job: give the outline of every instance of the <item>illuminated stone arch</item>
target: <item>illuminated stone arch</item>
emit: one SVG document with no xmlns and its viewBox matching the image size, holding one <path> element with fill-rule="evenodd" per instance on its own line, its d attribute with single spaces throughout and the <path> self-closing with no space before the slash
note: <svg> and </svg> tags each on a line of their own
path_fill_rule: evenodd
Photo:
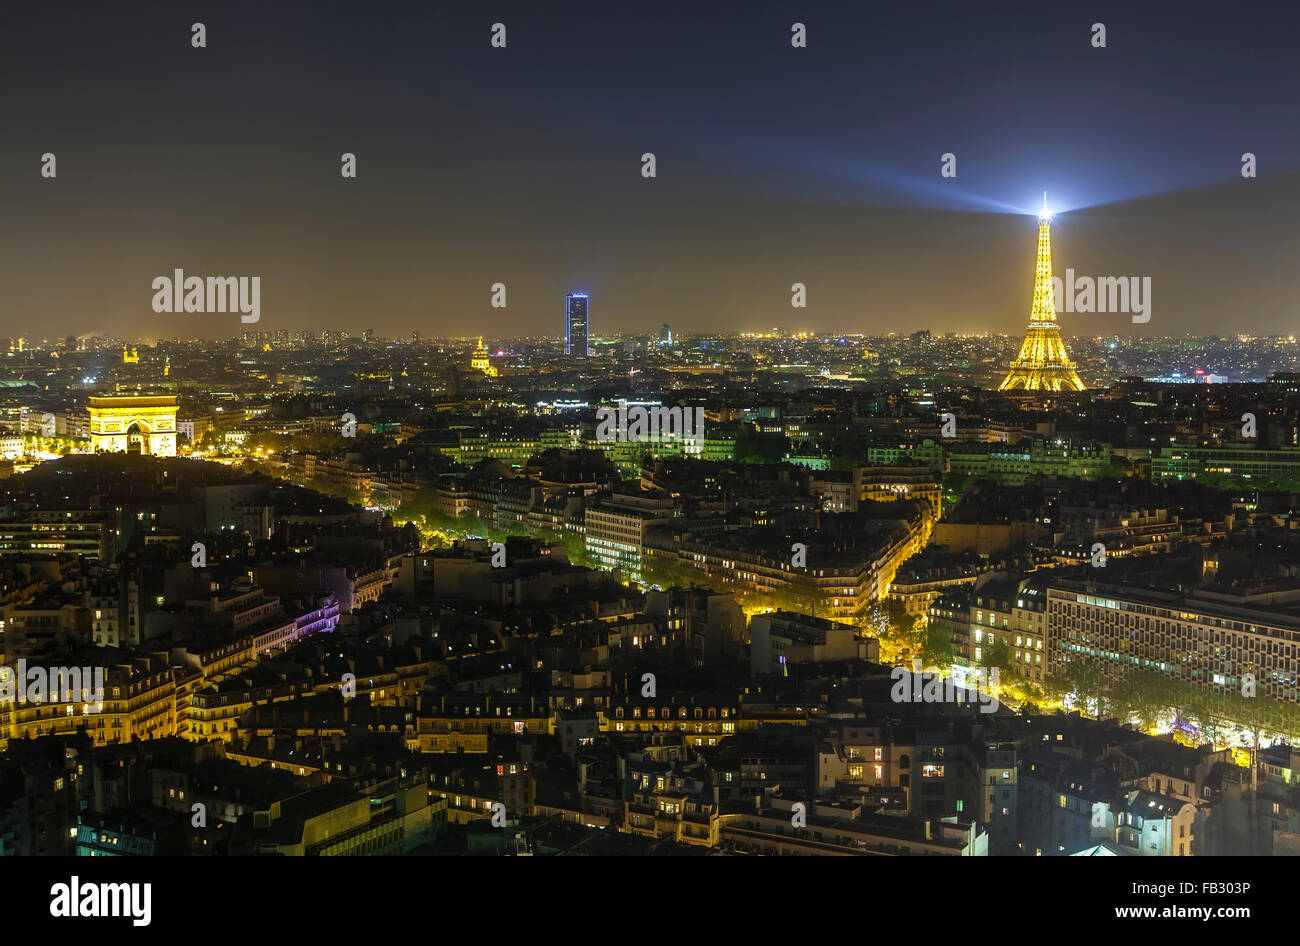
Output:
<svg viewBox="0 0 1300 946">
<path fill-rule="evenodd" d="M 167 457 L 176 457 L 176 430 L 177 398 L 173 396 L 91 396 L 89 400 L 90 432 L 94 452 L 133 452 L 133 442 L 138 445 L 139 453 Z"/>
</svg>

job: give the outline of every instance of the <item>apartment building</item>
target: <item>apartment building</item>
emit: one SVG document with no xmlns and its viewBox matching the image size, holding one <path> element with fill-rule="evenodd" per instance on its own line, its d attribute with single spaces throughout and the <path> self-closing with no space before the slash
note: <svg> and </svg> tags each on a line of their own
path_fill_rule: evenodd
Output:
<svg viewBox="0 0 1300 946">
<path fill-rule="evenodd" d="M 616 494 L 609 498 L 598 500 L 588 505 L 585 518 L 586 530 L 585 544 L 588 554 L 596 558 L 604 569 L 620 568 L 627 579 L 641 581 L 647 533 L 650 529 L 666 527 L 673 517 L 673 501 L 670 497 L 652 494 Z"/>
<path fill-rule="evenodd" d="M 1053 578 L 1046 587 L 1048 641 L 1044 649 L 1054 666 L 1062 665 L 1071 654 L 1086 655 L 1112 675 L 1126 666 L 1152 669 L 1202 688 L 1240 688 L 1244 673 L 1254 673 L 1258 695 L 1289 703 L 1300 701 L 1300 614 L 1294 606 L 1300 602 L 1300 586 L 1295 581 L 1275 582 L 1236 592 L 1198 590 L 1182 593 Z"/>
</svg>

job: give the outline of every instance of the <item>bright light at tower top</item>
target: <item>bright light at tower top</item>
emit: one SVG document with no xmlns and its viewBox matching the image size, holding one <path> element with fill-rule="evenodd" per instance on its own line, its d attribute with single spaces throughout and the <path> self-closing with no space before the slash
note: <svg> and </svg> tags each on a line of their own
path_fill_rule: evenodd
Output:
<svg viewBox="0 0 1300 946">
<path fill-rule="evenodd" d="M 1039 214 L 1039 219 L 1048 219 L 1052 216 L 1051 212 L 1048 208 L 1047 203 L 1046 191 L 1043 192 L 1043 204 Z"/>
</svg>

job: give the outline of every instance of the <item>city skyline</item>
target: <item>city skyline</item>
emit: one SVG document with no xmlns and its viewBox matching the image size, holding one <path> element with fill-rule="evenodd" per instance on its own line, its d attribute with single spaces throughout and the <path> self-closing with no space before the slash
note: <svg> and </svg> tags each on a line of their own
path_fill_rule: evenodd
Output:
<svg viewBox="0 0 1300 946">
<path fill-rule="evenodd" d="M 1230 874 L 1150 882 L 1153 860 L 1133 860 L 1084 898 L 1077 919 L 1280 917 L 1279 889 L 1241 880 L 1300 853 L 1300 361 L 1294 269 L 1300 164 L 1293 43 L 1300 12 L 1010 1 L 920 7 L 752 1 L 469 5 L 140 1 L 108 8 L 73 0 L 6 11 L 0 37 L 0 287 L 0 855 L 56 859 L 24 864 L 16 917 L 110 918 L 182 937 L 195 921 L 192 874 L 146 858 L 190 856 L 216 884 L 258 857 L 292 899 L 313 889 L 320 856 L 392 858 L 334 863 L 399 904 L 426 881 L 415 857 L 673 857 L 840 856 L 969 882 L 983 857 L 1020 858 L 1033 892 L 1067 890 L 1044 857 L 1235 857 Z M 961 897 L 915 893 L 895 905 L 958 927 L 972 915 Z"/>
<path fill-rule="evenodd" d="M 9 336 L 7 359 L 11 386 L 63 384 L 76 391 L 112 390 L 121 386 L 192 385 L 232 371 L 212 364 L 214 351 L 238 356 L 239 370 L 289 372 L 291 377 L 318 358 L 325 371 L 354 370 L 354 358 L 373 358 L 401 373 L 404 387 L 443 383 L 438 372 L 467 365 L 501 379 L 502 393 L 533 381 L 510 382 L 517 372 L 554 374 L 557 384 L 606 386 L 623 376 L 627 385 L 650 390 L 670 379 L 672 370 L 724 369 L 740 378 L 758 369 L 805 373 L 808 379 L 827 378 L 861 389 L 919 383 L 940 390 L 951 384 L 975 384 L 1005 390 L 1020 387 L 1007 383 L 1035 359 L 1023 357 L 1026 345 L 1036 345 L 1044 323 L 1031 322 L 1028 335 L 940 334 L 924 329 L 881 336 L 792 333 L 777 327 L 754 333 L 675 336 L 672 346 L 648 333 L 596 337 L 585 360 L 570 356 L 564 335 L 491 338 L 491 351 L 482 336 L 385 338 L 374 333 L 250 331 L 215 342 L 198 339 L 126 340 L 103 336 L 54 339 Z M 1300 371 L 1300 348 L 1295 335 L 1262 337 L 1241 335 L 1172 337 L 1076 336 L 1067 341 L 1085 389 L 1100 388 L 1131 377 L 1173 384 L 1250 383 Z"/>
</svg>

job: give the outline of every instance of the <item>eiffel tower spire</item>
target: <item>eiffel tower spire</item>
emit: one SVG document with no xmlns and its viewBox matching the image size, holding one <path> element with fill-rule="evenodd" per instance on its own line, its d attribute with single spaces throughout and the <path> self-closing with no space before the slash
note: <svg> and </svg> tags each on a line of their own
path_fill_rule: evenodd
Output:
<svg viewBox="0 0 1300 946">
<path fill-rule="evenodd" d="M 1016 389 L 1057 391 L 1062 390 L 1082 391 L 1085 387 L 1067 354 L 1056 318 L 1050 240 L 1050 216 L 1044 191 L 1044 203 L 1039 215 L 1039 229 L 1034 292 L 1028 330 L 1017 358 L 1011 364 L 1010 369 L 998 390 Z"/>
</svg>

